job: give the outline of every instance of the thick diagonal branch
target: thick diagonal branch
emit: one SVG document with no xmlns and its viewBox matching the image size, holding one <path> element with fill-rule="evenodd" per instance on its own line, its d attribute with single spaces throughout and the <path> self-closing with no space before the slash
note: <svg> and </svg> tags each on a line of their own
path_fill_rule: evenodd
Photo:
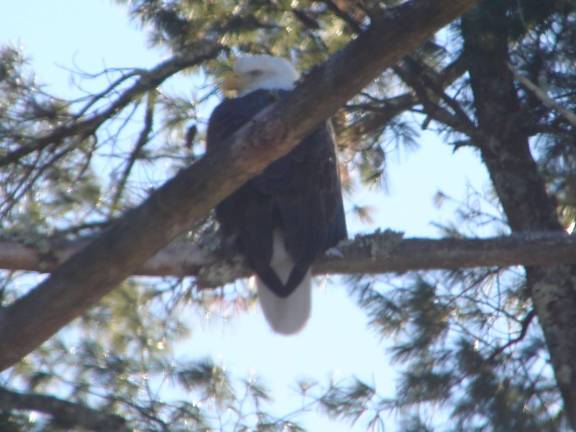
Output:
<svg viewBox="0 0 576 432">
<path fill-rule="evenodd" d="M 0 318 L 0 370 L 9 367 L 99 300 L 155 253 L 207 214 L 215 205 L 272 161 L 287 153 L 316 125 L 336 112 L 339 107 L 356 94 L 385 69 L 416 48 L 438 30 L 473 6 L 479 0 L 414 0 L 388 10 L 386 14 L 374 20 L 370 28 L 325 62 L 314 69 L 292 93 L 263 112 L 224 143 L 221 150 L 207 155 L 159 188 L 139 207 L 130 211 L 111 228 L 68 260 L 41 284 L 2 311 Z"/>
</svg>

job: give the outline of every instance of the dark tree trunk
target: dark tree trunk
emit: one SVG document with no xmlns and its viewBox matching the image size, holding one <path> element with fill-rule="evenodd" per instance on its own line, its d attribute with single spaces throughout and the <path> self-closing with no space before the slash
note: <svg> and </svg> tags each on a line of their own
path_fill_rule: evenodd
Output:
<svg viewBox="0 0 576 432">
<path fill-rule="evenodd" d="M 509 60 L 506 11 L 511 2 L 499 0 L 489 0 L 462 19 L 462 30 L 478 125 L 487 139 L 477 144 L 511 228 L 513 232 L 532 231 L 559 231 L 563 229 L 556 214 L 553 199 L 549 196 L 529 147 L 529 137 L 521 122 L 522 107 L 515 88 L 512 75 L 508 68 Z M 545 268 L 526 267 L 527 285 L 545 336 L 557 382 L 564 400 L 565 410 L 572 427 L 576 429 L 576 291 L 575 266 L 558 266 Z"/>
</svg>

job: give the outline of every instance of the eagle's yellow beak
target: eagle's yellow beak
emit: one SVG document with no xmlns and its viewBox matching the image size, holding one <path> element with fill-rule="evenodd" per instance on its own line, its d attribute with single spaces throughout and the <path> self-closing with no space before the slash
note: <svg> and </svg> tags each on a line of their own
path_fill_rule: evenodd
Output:
<svg viewBox="0 0 576 432">
<path fill-rule="evenodd" d="M 221 88 L 224 93 L 232 93 L 240 91 L 244 86 L 244 81 L 242 75 L 235 72 L 230 72 L 225 76 L 223 81 L 221 85 Z"/>
</svg>

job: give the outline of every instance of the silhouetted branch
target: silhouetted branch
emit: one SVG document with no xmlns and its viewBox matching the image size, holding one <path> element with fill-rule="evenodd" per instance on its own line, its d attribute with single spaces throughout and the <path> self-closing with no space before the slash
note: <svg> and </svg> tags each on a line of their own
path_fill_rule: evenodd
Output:
<svg viewBox="0 0 576 432">
<path fill-rule="evenodd" d="M 410 92 L 385 100 L 378 111 L 368 113 L 364 115 L 347 129 L 345 132 L 353 137 L 357 137 L 370 134 L 382 128 L 395 117 L 417 105 L 421 102 L 418 97 L 414 92 Z M 438 88 L 443 90 L 466 72 L 466 66 L 464 58 L 461 56 L 436 75 L 433 79 Z"/>
<path fill-rule="evenodd" d="M 557 112 L 574 127 L 576 127 L 576 113 L 572 112 L 556 102 L 548 95 L 546 91 L 542 89 L 528 78 L 521 74 L 510 65 L 509 68 L 515 79 L 521 83 L 526 89 L 532 93 L 547 107 Z"/>
<path fill-rule="evenodd" d="M 108 432 L 110 431 L 127 432 L 131 429 L 126 428 L 126 420 L 119 416 L 92 409 L 80 404 L 70 402 L 51 396 L 44 395 L 36 393 L 22 393 L 9 390 L 5 388 L 0 388 L 0 410 L 4 411 L 21 410 L 38 412 L 52 416 L 54 422 L 63 428 L 80 427 L 93 431 L 100 432 Z"/>
<path fill-rule="evenodd" d="M 385 10 L 383 15 L 373 20 L 371 26 L 345 47 L 316 68 L 286 97 L 263 111 L 221 145 L 221 149 L 205 156 L 154 191 L 144 203 L 128 212 L 114 225 L 56 269 L 45 281 L 0 312 L 0 370 L 9 367 L 33 350 L 70 321 L 95 304 L 144 262 L 199 220 L 205 217 L 214 206 L 250 178 L 263 170 L 267 164 L 287 153 L 315 126 L 332 115 L 348 100 L 360 91 L 382 72 L 428 39 L 439 29 L 474 6 L 479 0 L 413 0 Z M 209 53 L 218 52 L 219 47 L 211 44 Z M 142 82 L 142 90 L 150 88 L 149 82 Z"/>
<path fill-rule="evenodd" d="M 520 332 L 518 336 L 509 340 L 508 342 L 501 346 L 495 349 L 489 357 L 487 361 L 489 364 L 496 359 L 496 357 L 512 346 L 520 342 L 525 338 L 529 328 L 531 324 L 536 316 L 536 311 L 533 309 L 528 312 L 528 313 L 521 322 L 521 327 Z"/>
<path fill-rule="evenodd" d="M 154 120 L 155 96 L 153 93 L 148 93 L 145 111 L 144 122 L 143 128 L 140 132 L 137 140 L 125 163 L 125 166 L 122 173 L 119 178 L 115 192 L 111 202 L 111 209 L 114 213 L 124 192 L 128 179 L 137 160 L 141 155 L 142 150 L 149 140 L 150 133 L 152 132 Z"/>
<path fill-rule="evenodd" d="M 0 158 L 0 167 L 16 162 L 28 154 L 41 150 L 51 144 L 56 143 L 72 136 L 86 137 L 91 135 L 97 130 L 99 126 L 140 96 L 150 90 L 157 87 L 168 78 L 181 70 L 201 63 L 206 60 L 214 57 L 222 50 L 222 46 L 214 42 L 204 41 L 191 48 L 187 53 L 173 57 L 168 60 L 149 70 L 140 71 L 138 80 L 123 92 L 111 103 L 104 109 L 83 119 L 74 117 L 74 121 L 66 123 L 56 128 L 46 135 L 32 139 L 28 137 L 29 143 L 24 145 Z M 101 94 L 95 97 L 102 98 Z"/>
</svg>

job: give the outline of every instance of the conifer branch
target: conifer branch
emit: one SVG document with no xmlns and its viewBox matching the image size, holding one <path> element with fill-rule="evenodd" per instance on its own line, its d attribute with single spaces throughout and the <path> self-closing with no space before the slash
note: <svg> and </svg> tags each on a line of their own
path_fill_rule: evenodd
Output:
<svg viewBox="0 0 576 432">
<path fill-rule="evenodd" d="M 289 152 L 316 125 L 332 115 L 348 100 L 359 92 L 384 70 L 418 47 L 438 30 L 473 7 L 479 0 L 413 0 L 385 10 L 383 14 L 372 22 L 370 27 L 324 63 L 314 68 L 298 87 L 285 98 L 266 109 L 222 144 L 222 149 L 207 155 L 154 191 L 144 203 L 128 212 L 112 227 L 60 266 L 43 282 L 3 310 L 0 315 L 0 370 L 9 367 L 33 350 L 69 322 L 95 304 L 144 262 L 199 220 L 205 217 L 211 208 L 274 160 Z"/>
<path fill-rule="evenodd" d="M 206 60 L 214 57 L 222 50 L 222 46 L 216 43 L 208 41 L 204 41 L 191 48 L 189 52 L 174 57 L 149 70 L 143 70 L 133 74 L 140 77 L 104 109 L 89 116 L 83 117 L 73 116 L 74 121 L 68 122 L 55 128 L 49 133 L 44 136 L 32 139 L 26 144 L 0 158 L 0 167 L 14 163 L 31 153 L 39 151 L 52 144 L 73 136 L 87 137 L 93 134 L 102 124 L 124 108 L 133 101 L 148 91 L 157 87 L 168 78 L 181 70 L 201 63 Z M 80 111 L 83 115 L 88 107 L 92 105 L 93 101 L 89 101 L 85 108 Z M 97 100 L 103 97 L 101 93 L 92 98 Z M 113 90 L 113 84 L 108 89 Z M 131 72 L 125 76 L 132 76 Z"/>
<path fill-rule="evenodd" d="M 131 429 L 126 428 L 126 421 L 123 417 L 90 408 L 81 404 L 71 402 L 51 396 L 35 393 L 23 393 L 10 390 L 6 388 L 0 388 L 0 410 L 5 411 L 21 410 L 38 412 L 52 416 L 53 422 L 64 428 L 81 427 L 91 431 L 100 432 L 108 432 L 110 431 L 127 432 Z"/>
<path fill-rule="evenodd" d="M 518 81 L 547 107 L 557 112 L 567 121 L 573 126 L 576 127 L 576 113 L 572 112 L 556 102 L 548 95 L 546 91 L 541 88 L 533 82 L 527 77 L 519 73 L 510 63 L 508 66 L 514 77 Z"/>
</svg>

